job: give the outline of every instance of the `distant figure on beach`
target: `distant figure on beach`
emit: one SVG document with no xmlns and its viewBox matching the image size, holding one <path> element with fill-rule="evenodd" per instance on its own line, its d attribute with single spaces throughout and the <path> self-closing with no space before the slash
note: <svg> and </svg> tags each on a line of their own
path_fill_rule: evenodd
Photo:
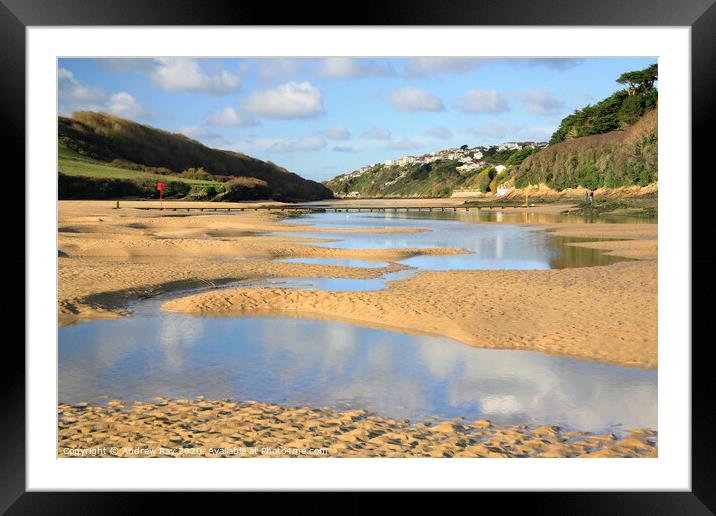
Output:
<svg viewBox="0 0 716 516">
<path fill-rule="evenodd" d="M 593 200 L 594 193 L 595 192 L 591 191 L 589 193 L 589 201 L 590 203 L 594 201 Z"/>
</svg>

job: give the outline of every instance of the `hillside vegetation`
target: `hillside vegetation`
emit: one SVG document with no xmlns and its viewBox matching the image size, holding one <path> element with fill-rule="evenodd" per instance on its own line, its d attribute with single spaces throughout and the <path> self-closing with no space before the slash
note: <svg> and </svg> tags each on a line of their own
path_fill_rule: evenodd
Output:
<svg viewBox="0 0 716 516">
<path fill-rule="evenodd" d="M 572 139 L 551 145 L 527 158 L 511 172 L 516 188 L 543 183 L 556 190 L 581 187 L 593 190 L 603 187 L 608 188 L 636 185 L 645 186 L 658 180 L 658 109 L 653 109 L 645 114 L 633 125 L 622 131 L 615 131 Z"/>
<path fill-rule="evenodd" d="M 659 76 L 656 63 L 646 69 L 623 73 L 615 82 L 627 86 L 594 105 L 589 105 L 564 118 L 550 140 L 550 145 L 525 159 L 520 165 L 509 170 L 509 174 L 516 188 L 542 184 L 558 191 L 574 188 L 585 188 L 591 190 L 602 188 L 612 189 L 633 186 L 645 186 L 658 181 L 658 94 L 655 84 Z"/>
<path fill-rule="evenodd" d="M 625 84 L 627 88 L 616 92 L 610 96 L 594 105 L 589 105 L 564 118 L 550 140 L 550 145 L 575 138 L 625 129 L 638 121 L 643 115 L 657 106 L 658 94 L 654 84 L 658 78 L 658 72 L 657 65 L 653 65 L 643 70 L 624 73 L 615 81 L 620 84 Z"/>
<path fill-rule="evenodd" d="M 432 163 L 420 163 L 401 166 L 374 164 L 324 182 L 336 195 L 368 197 L 442 197 L 456 194 L 463 195 L 497 194 L 499 190 L 509 193 L 527 187 L 546 184 L 547 190 L 560 192 L 572 189 L 614 189 L 617 194 L 622 187 L 642 187 L 658 182 L 658 92 L 656 88 L 658 69 L 656 64 L 642 70 L 625 72 L 615 80 L 625 87 L 595 104 L 586 106 L 563 119 L 547 144 L 525 142 L 482 147 L 451 149 L 423 156 L 457 155 L 460 160 L 443 160 Z M 461 151 L 476 157 L 466 169 Z"/>
<path fill-rule="evenodd" d="M 342 182 L 335 179 L 324 183 L 339 195 L 346 195 L 352 192 L 359 192 L 362 197 L 438 197 L 449 196 L 451 189 L 465 181 L 456 168 L 460 162 L 447 161 L 436 164 L 422 164 L 405 167 L 391 166 L 379 166 L 373 171 Z"/>
<path fill-rule="evenodd" d="M 210 148 L 181 134 L 172 133 L 103 113 L 78 112 L 72 118 L 58 117 L 58 129 L 60 198 L 102 198 L 124 196 L 156 197 L 156 181 L 166 182 L 166 196 L 213 198 L 224 200 L 256 199 L 269 197 L 279 200 L 315 200 L 332 197 L 331 191 L 319 183 L 305 179 L 270 162 L 265 162 L 240 153 Z"/>
<path fill-rule="evenodd" d="M 494 167 L 504 164 L 518 164 L 527 156 L 537 151 L 540 144 L 532 142 L 521 142 L 501 146 L 449 149 L 432 154 L 433 158 L 425 155 L 414 159 L 422 162 L 400 165 L 375 164 L 351 173 L 340 175 L 324 183 L 338 196 L 383 197 L 449 197 L 455 189 L 468 189 L 482 192 L 495 191 L 498 174 Z M 472 160 L 474 168 L 465 168 L 465 162 L 453 158 L 457 156 Z M 425 162 L 428 158 L 435 161 Z"/>
</svg>

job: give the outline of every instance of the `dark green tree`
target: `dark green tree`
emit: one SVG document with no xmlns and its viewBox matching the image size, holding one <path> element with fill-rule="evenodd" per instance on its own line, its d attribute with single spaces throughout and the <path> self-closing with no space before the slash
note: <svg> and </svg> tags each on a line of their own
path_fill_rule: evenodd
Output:
<svg viewBox="0 0 716 516">
<path fill-rule="evenodd" d="M 654 84 L 658 79 L 658 64 L 653 64 L 647 68 L 637 71 L 624 72 L 617 80 L 617 83 L 627 85 L 627 90 L 629 95 L 644 94 L 648 93 L 654 89 Z"/>
</svg>

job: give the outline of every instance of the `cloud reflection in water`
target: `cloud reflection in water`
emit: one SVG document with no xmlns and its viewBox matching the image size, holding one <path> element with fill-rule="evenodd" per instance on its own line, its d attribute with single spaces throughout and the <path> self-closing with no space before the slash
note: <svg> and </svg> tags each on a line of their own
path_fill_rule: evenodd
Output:
<svg viewBox="0 0 716 516">
<path fill-rule="evenodd" d="M 63 328 L 60 332 L 60 402 L 101 401 L 105 399 L 150 399 L 154 396 L 228 398 L 292 404 L 364 408 L 388 416 L 414 420 L 437 416 L 532 424 L 558 423 L 571 428 L 597 431 L 618 426 L 656 428 L 657 373 L 540 354 L 536 352 L 478 349 L 447 339 L 367 328 L 339 322 L 286 317 L 196 318 L 173 314 L 102 321 Z"/>
</svg>

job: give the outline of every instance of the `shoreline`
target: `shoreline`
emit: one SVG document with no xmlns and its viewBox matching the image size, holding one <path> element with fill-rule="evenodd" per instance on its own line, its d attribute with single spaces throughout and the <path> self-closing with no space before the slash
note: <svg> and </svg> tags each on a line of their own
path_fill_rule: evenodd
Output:
<svg viewBox="0 0 716 516">
<path fill-rule="evenodd" d="M 568 243 L 636 260 L 607 266 L 539 271 L 424 271 L 404 280 L 391 281 L 385 290 L 370 292 L 337 292 L 251 287 L 188 295 L 164 304 L 168 310 L 200 315 L 244 313 L 265 307 L 368 324 L 380 323 L 385 327 L 449 337 L 471 345 L 491 348 L 524 349 L 633 367 L 656 368 L 656 285 L 657 224 L 602 224 L 554 223 L 527 225 L 555 236 L 599 238 L 596 242 Z M 113 210 L 108 202 L 60 202 L 60 252 L 68 257 L 59 257 L 59 321 L 61 326 L 87 320 L 125 316 L 130 313 L 128 305 L 134 299 L 203 285 L 282 278 L 337 278 L 374 279 L 386 273 L 410 268 L 396 262 L 382 268 L 363 268 L 274 261 L 281 258 L 302 257 L 348 258 L 371 261 L 392 262 L 420 254 L 454 254 L 466 251 L 454 249 L 379 249 L 361 250 L 311 246 L 310 240 L 264 234 L 268 230 L 286 233 L 286 224 L 277 223 L 269 214 L 162 216 L 130 209 Z M 528 211 L 556 213 L 564 206 L 550 205 Z M 588 342 L 587 333 L 599 327 L 599 342 Z M 454 311 L 455 304 L 469 307 L 479 301 L 477 308 Z M 313 226 L 299 226 L 302 231 L 320 232 Z M 611 310 L 616 299 L 622 310 Z M 430 301 L 414 303 L 411 298 Z M 634 328 L 648 328 L 645 333 Z M 284 293 L 291 292 L 290 302 Z"/>
<path fill-rule="evenodd" d="M 478 348 L 528 350 L 628 367 L 657 369 L 655 295 L 646 300 L 641 297 L 650 290 L 625 292 L 630 287 L 637 288 L 639 278 L 653 269 L 653 264 L 622 262 L 608 266 L 589 267 L 590 274 L 573 274 L 574 269 L 534 271 L 421 271 L 407 279 L 390 281 L 382 291 L 326 291 L 265 287 L 251 287 L 193 294 L 165 302 L 161 310 L 197 316 L 258 315 L 283 315 L 290 314 L 319 319 L 337 320 L 372 327 L 446 337 Z M 603 269 L 623 266 L 620 276 L 624 284 L 604 292 L 589 286 L 607 282 L 609 273 Z M 556 294 L 547 298 L 543 292 L 523 292 L 516 298 L 514 293 L 527 283 L 537 286 L 561 285 Z M 617 290 L 621 292 L 620 306 L 627 313 L 619 314 L 605 306 Z M 466 303 L 476 300 L 482 305 L 466 310 Z M 594 327 L 600 328 L 598 336 L 591 333 Z M 645 341 L 653 342 L 654 346 L 640 346 Z M 493 308 L 499 301 L 503 305 L 498 311 Z M 560 325 L 557 334 L 552 329 L 555 324 Z M 580 311 L 573 311 L 573 304 L 580 306 Z M 445 285 L 450 286 L 451 292 L 445 293 Z M 624 330 L 622 326 L 630 326 L 633 330 Z"/>
<path fill-rule="evenodd" d="M 201 316 L 268 312 L 330 319 L 398 331 L 442 336 L 480 347 L 528 350 L 631 367 L 656 369 L 657 225 L 646 224 L 514 223 L 556 236 L 597 238 L 601 241 L 567 243 L 633 259 L 606 266 L 544 270 L 452 271 L 421 271 L 406 279 L 387 282 L 385 290 L 334 292 L 251 286 L 231 287 L 232 282 L 256 282 L 284 278 L 328 278 L 375 279 L 389 272 L 412 269 L 396 261 L 421 254 L 459 254 L 464 249 L 342 249 L 312 245 L 340 238 L 340 230 L 325 231 L 327 239 L 301 238 L 301 232 L 322 233 L 315 226 L 282 224 L 269 214 L 159 216 L 133 209 L 112 210 L 110 203 L 61 202 L 59 211 L 58 316 L 60 326 L 97 319 L 131 316 L 131 303 L 144 297 L 176 293 L 161 306 Z M 657 457 L 657 432 L 651 429 L 628 430 L 621 438 L 609 433 L 573 432 L 551 425 L 532 427 L 460 420 L 410 422 L 379 416 L 360 409 L 346 411 L 197 398 L 193 400 L 162 399 L 157 402 L 110 401 L 106 405 L 58 404 L 58 457 L 491 457 Z M 292 258 L 344 258 L 389 263 L 386 267 L 364 268 L 275 261 Z M 507 209 L 525 214 L 557 214 L 562 207 L 551 205 L 544 207 Z M 267 448 L 268 453 L 241 455 L 240 449 Z M 328 450 L 317 455 L 299 451 L 308 449 Z M 97 452 L 116 446 L 118 454 Z M 181 292 L 204 287 L 221 290 Z M 180 450 L 167 456 L 160 448 Z"/>
<path fill-rule="evenodd" d="M 112 400 L 105 406 L 85 404 L 58 404 L 58 441 L 57 456 L 61 458 L 158 457 L 229 457 L 234 458 L 285 457 L 451 457 L 492 458 L 545 457 L 564 458 L 658 457 L 658 432 L 648 429 L 626 429 L 622 438 L 610 433 L 567 431 L 555 425 L 537 426 L 495 424 L 487 420 L 465 421 L 461 419 L 410 421 L 383 417 L 360 409 L 340 411 L 329 408 L 314 408 L 245 401 L 209 400 L 200 397 L 192 400 L 175 400 L 160 398 L 155 402 L 131 402 Z"/>
</svg>

